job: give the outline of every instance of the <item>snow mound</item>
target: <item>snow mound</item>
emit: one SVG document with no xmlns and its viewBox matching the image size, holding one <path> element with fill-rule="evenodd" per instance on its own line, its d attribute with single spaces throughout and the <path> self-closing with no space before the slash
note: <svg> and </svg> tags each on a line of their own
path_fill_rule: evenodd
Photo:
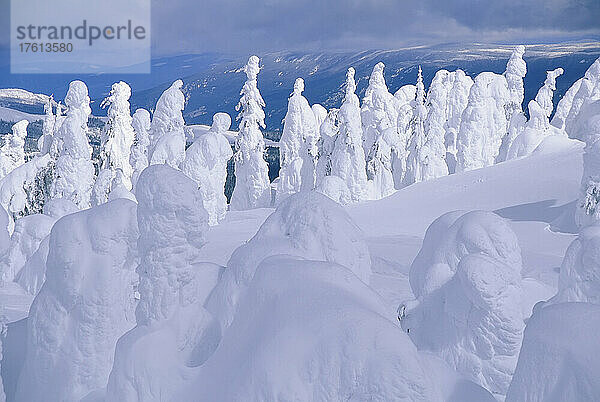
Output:
<svg viewBox="0 0 600 402">
<path fill-rule="evenodd" d="M 596 225 L 592 225 L 582 229 L 578 237 L 571 244 L 567 250 L 560 270 L 557 294 L 548 303 L 577 302 L 586 302 L 600 304 L 600 226 Z"/>
<path fill-rule="evenodd" d="M 408 401 L 430 401 L 438 399 L 421 363 L 416 349 L 409 339 L 392 320 L 386 317 L 386 310 L 378 296 L 348 269 L 331 262 L 304 260 L 298 257 L 279 256 L 266 259 L 259 265 L 246 293 L 241 299 L 233 322 L 215 353 L 200 370 L 193 384 L 175 399 L 230 400 L 263 401 L 287 400 Z"/>
<path fill-rule="evenodd" d="M 316 191 L 320 193 L 325 195 L 343 206 L 352 202 L 352 195 L 346 184 L 344 180 L 337 176 L 333 175 L 329 176 L 326 176 L 323 178 Z"/>
<path fill-rule="evenodd" d="M 25 209 L 28 204 L 28 198 L 24 188 L 34 182 L 39 171 L 45 168 L 50 163 L 51 159 L 49 153 L 42 156 L 36 157 L 13 170 L 0 180 L 0 203 L 5 210 L 9 212 L 12 216 L 17 216 L 21 213 L 24 213 Z"/>
<path fill-rule="evenodd" d="M 20 218 L 16 221 L 14 231 L 11 237 L 9 246 L 6 252 L 0 259 L 0 271 L 2 274 L 2 280 L 7 281 L 13 281 L 19 273 L 27 261 L 37 250 L 40 243 L 50 232 L 55 220 L 48 216 L 40 214 L 35 214 Z"/>
<path fill-rule="evenodd" d="M 19 219 L 16 226 L 15 233 L 17 233 L 17 228 L 26 222 L 29 224 L 24 226 L 25 230 L 33 230 L 38 235 L 25 237 L 29 245 L 26 261 L 21 270 L 16 274 L 15 281 L 30 294 L 36 296 L 45 280 L 46 274 L 46 265 L 49 248 L 49 236 L 52 227 L 57 220 L 66 215 L 74 213 L 78 211 L 77 205 L 68 199 L 56 198 L 47 201 L 44 206 L 44 215 L 31 215 L 38 217 L 34 220 L 30 220 L 23 218 Z M 43 225 L 41 228 L 37 226 L 40 221 Z M 45 216 L 50 219 L 41 219 Z M 29 225 L 34 227 L 29 229 Z"/>
<path fill-rule="evenodd" d="M 247 243 L 236 250 L 229 261 L 223 278 L 206 305 L 222 322 L 223 327 L 229 326 L 241 296 L 252 280 L 256 269 L 262 260 L 272 255 L 288 255 L 318 261 L 326 261 L 345 266 L 364 282 L 368 284 L 371 271 L 369 252 L 361 231 L 352 221 L 343 208 L 334 201 L 323 195 L 316 192 L 301 192 L 284 199 L 274 213 L 270 215 L 253 238 Z"/>
<path fill-rule="evenodd" d="M 466 213 L 462 211 L 454 211 L 443 215 L 434 221 L 429 227 L 426 232 L 422 247 L 411 266 L 410 273 L 410 284 L 416 298 L 421 298 L 441 287 L 453 277 L 462 258 L 469 254 L 481 253 L 498 260 L 505 265 L 521 268 L 521 256 L 518 241 L 506 220 L 490 212 L 476 211 Z"/>
<path fill-rule="evenodd" d="M 531 401 L 558 402 L 567 401 L 600 401 L 600 362 L 597 357 L 600 353 L 600 345 L 596 335 L 600 330 L 600 306 L 589 303 L 561 303 L 536 310 L 527 325 L 517 367 L 506 398 L 506 402 Z"/>
<path fill-rule="evenodd" d="M 520 249 L 516 237 L 504 219 L 490 212 L 474 211 L 469 213 L 453 212 L 444 215 L 434 222 L 427 231 L 422 248 L 411 267 L 410 280 L 412 291 L 418 298 L 418 305 L 406 311 L 413 302 L 407 302 L 398 309 L 402 325 L 419 349 L 431 351 L 441 357 L 453 368 L 468 379 L 481 385 L 496 395 L 505 395 L 517 360 L 524 325 L 521 307 L 521 262 Z"/>
<path fill-rule="evenodd" d="M 117 200 L 107 204 L 63 217 L 54 226 L 51 232 L 46 274 L 47 278 L 31 307 L 28 320 L 26 357 L 19 379 L 15 401 L 49 400 L 78 401 L 90 393 L 105 386 L 112 364 L 117 339 L 134 325 L 134 288 L 137 278 L 134 269 L 136 264 L 135 247 L 138 234 L 135 218 L 136 204 L 127 200 Z"/>
</svg>

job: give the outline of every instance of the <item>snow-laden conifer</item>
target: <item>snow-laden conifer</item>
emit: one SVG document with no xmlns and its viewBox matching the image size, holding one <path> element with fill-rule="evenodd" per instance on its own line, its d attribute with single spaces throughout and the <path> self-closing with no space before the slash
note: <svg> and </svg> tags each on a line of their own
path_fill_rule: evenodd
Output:
<svg viewBox="0 0 600 402">
<path fill-rule="evenodd" d="M 133 115 L 132 124 L 135 135 L 134 141 L 130 150 L 130 161 L 133 171 L 131 179 L 133 188 L 134 187 L 141 172 L 149 165 L 148 154 L 148 149 L 150 145 L 150 139 L 149 135 L 151 128 L 151 124 L 150 113 L 144 109 L 137 109 Z"/>
<path fill-rule="evenodd" d="M 244 68 L 247 79 L 241 91 L 241 98 L 236 108 L 241 111 L 238 117 L 240 123 L 238 137 L 236 141 L 235 164 L 235 170 L 236 182 L 230 204 L 231 210 L 242 210 L 269 206 L 271 198 L 267 163 L 264 159 L 265 146 L 263 136 L 260 127 L 265 128 L 264 120 L 265 116 L 263 109 L 265 103 L 257 87 L 257 76 L 260 70 L 258 56 L 251 56 Z"/>
<path fill-rule="evenodd" d="M 227 210 L 227 200 L 224 193 L 224 189 L 227 175 L 227 163 L 233 154 L 230 143 L 224 135 L 231 126 L 231 117 L 225 113 L 218 113 L 213 116 L 213 122 L 211 128 L 204 134 L 198 137 L 192 145 L 186 150 L 186 158 L 182 165 L 182 171 L 196 182 L 202 196 L 204 207 L 208 214 L 208 221 L 210 225 L 215 225 L 224 218 Z"/>
<path fill-rule="evenodd" d="M 83 209 L 89 208 L 91 191 L 94 184 L 94 168 L 91 158 L 91 148 L 88 142 L 88 130 L 87 121 L 91 112 L 87 86 L 81 81 L 73 81 L 70 85 L 65 101 L 67 108 L 67 114 L 55 134 L 55 139 L 60 145 L 58 151 L 58 158 L 55 165 L 54 178 L 50 191 L 50 198 L 67 198 Z"/>
<path fill-rule="evenodd" d="M 339 121 L 339 134 L 335 142 L 334 148 L 331 157 L 331 174 L 340 177 L 345 183 L 350 191 L 353 202 L 364 201 L 370 197 L 367 182 L 365 158 L 363 148 L 361 120 L 361 116 L 358 98 L 355 93 L 356 89 L 355 76 L 355 69 L 351 67 L 347 70 L 346 79 L 345 97 L 337 116 Z"/>
<path fill-rule="evenodd" d="M 172 167 L 179 168 L 185 157 L 185 151 L 186 139 L 184 129 L 185 124 L 182 114 L 185 104 L 185 97 L 182 91 L 183 83 L 181 80 L 177 80 L 166 90 L 163 93 L 157 102 L 152 121 L 151 150 L 149 154 L 150 160 L 150 164 L 167 164 Z"/>
</svg>

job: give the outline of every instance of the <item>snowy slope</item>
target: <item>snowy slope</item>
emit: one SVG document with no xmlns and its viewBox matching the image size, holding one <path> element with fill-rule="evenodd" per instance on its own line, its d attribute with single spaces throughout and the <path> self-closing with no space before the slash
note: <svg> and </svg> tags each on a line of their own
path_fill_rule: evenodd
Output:
<svg viewBox="0 0 600 402">
<path fill-rule="evenodd" d="M 0 120 L 13 123 L 17 122 L 21 120 L 26 120 L 30 122 L 42 120 L 44 116 L 35 114 L 28 113 L 6 107 L 0 106 Z"/>
</svg>

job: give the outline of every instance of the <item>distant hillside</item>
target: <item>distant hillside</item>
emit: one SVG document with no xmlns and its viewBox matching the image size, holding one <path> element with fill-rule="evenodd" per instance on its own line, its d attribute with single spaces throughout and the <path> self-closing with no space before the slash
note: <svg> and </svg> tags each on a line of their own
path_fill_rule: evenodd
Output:
<svg viewBox="0 0 600 402">
<path fill-rule="evenodd" d="M 359 98 L 363 95 L 372 67 L 380 60 L 386 64 L 385 75 L 390 92 L 395 92 L 401 85 L 415 83 L 418 66 L 422 65 L 426 87 L 430 82 L 436 71 L 442 68 L 453 70 L 460 68 L 473 77 L 483 71 L 503 72 L 513 45 L 476 45 L 448 45 L 429 47 L 425 46 L 395 50 L 335 53 L 331 52 L 315 53 L 283 52 L 260 55 L 263 68 L 258 78 L 261 92 L 266 102 L 266 123 L 270 138 L 276 139 L 281 129 L 293 83 L 298 76 L 304 78 L 306 85 L 305 95 L 311 103 L 320 103 L 328 108 L 341 106 L 341 88 L 347 67 L 352 66 L 356 69 Z M 225 111 L 233 116 L 233 129 L 237 129 L 235 106 L 239 99 L 239 91 L 246 77 L 240 70 L 249 55 L 233 56 L 214 54 L 197 55 L 183 55 L 153 60 L 152 75 L 128 75 L 124 76 L 96 75 L 77 77 L 84 80 L 89 87 L 94 115 L 99 116 L 106 113 L 98 107 L 114 81 L 123 80 L 133 86 L 132 111 L 139 106 L 152 110 L 161 93 L 177 78 L 183 78 L 187 103 L 184 115 L 187 124 L 210 124 L 214 112 Z M 574 81 L 582 76 L 591 63 L 600 56 L 600 42 L 578 42 L 561 44 L 528 45 L 524 58 L 528 65 L 528 73 L 525 79 L 525 104 L 534 97 L 545 78 L 545 71 L 563 66 L 566 73 L 557 80 L 556 103 Z M 0 64 L 0 88 L 17 87 L 40 93 L 54 94 L 56 100 L 64 98 L 70 77 L 42 75 L 17 75 L 3 74 L 3 68 Z M 13 102 L 7 103 L 0 99 L 0 106 L 6 106 L 32 113 L 42 113 L 41 104 L 36 111 L 30 104 L 20 107 Z"/>
</svg>

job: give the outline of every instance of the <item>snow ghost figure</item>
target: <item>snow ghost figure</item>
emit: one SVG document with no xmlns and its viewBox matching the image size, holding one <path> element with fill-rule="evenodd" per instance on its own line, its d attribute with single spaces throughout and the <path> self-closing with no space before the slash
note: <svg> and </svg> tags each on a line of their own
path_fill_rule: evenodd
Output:
<svg viewBox="0 0 600 402">
<path fill-rule="evenodd" d="M 548 301 L 549 304 L 568 302 L 582 302 L 600 304 L 600 226 L 596 225 L 591 225 L 582 229 L 577 238 L 570 245 L 567 250 L 559 273 L 558 292 L 553 298 Z"/>
<path fill-rule="evenodd" d="M 50 200 L 44 204 L 43 211 L 43 215 L 36 214 L 27 219 L 25 217 L 18 220 L 15 229 L 15 233 L 20 232 L 20 243 L 19 247 L 21 255 L 27 256 L 22 268 L 15 277 L 15 281 L 24 289 L 33 296 L 37 295 L 46 278 L 46 265 L 49 248 L 49 235 L 52 227 L 56 221 L 66 215 L 74 213 L 78 211 L 77 205 L 66 199 L 57 198 Z"/>
<path fill-rule="evenodd" d="M 265 103 L 257 87 L 257 76 L 260 70 L 258 56 L 251 56 L 244 69 L 247 79 L 241 91 L 241 98 L 235 110 L 241 110 L 237 119 L 241 119 L 236 143 L 235 162 L 235 170 L 236 182 L 229 206 L 233 210 L 243 210 L 270 206 L 271 201 L 270 186 L 267 163 L 264 159 L 265 145 L 260 127 L 265 128 L 264 120 L 265 116 L 263 109 Z"/>
<path fill-rule="evenodd" d="M 297 78 L 294 85 L 294 91 L 288 102 L 288 109 L 285 119 L 283 131 L 280 142 L 280 163 L 281 167 L 277 191 L 277 198 L 278 202 L 290 195 L 301 190 L 311 190 L 315 187 L 316 179 L 316 166 L 318 154 L 317 144 L 319 137 L 315 116 L 307 100 L 302 95 L 304 88 L 304 82 L 302 78 Z"/>
<path fill-rule="evenodd" d="M 224 332 L 220 345 L 195 375 L 185 390 L 185 395 L 200 395 L 207 400 L 370 400 L 432 400 L 434 391 L 422 367 L 415 347 L 393 321 L 378 297 L 365 283 L 369 278 L 370 260 L 367 247 L 360 232 L 340 206 L 317 192 L 301 192 L 286 198 L 265 222 L 253 238 L 234 252 L 220 282 L 211 295 L 206 307 L 222 320 Z M 286 375 L 271 375 L 283 364 L 286 368 Z M 240 343 L 248 345 L 249 340 L 253 346 L 239 348 Z M 249 363 L 240 366 L 240 360 Z"/>
<path fill-rule="evenodd" d="M 443 215 L 431 224 L 426 233 L 422 248 L 412 264 L 409 277 L 412 290 L 417 299 L 417 305 L 408 311 L 401 321 L 401 325 L 409 334 L 419 349 L 431 351 L 439 356 L 460 373 L 495 394 L 504 395 L 508 388 L 518 357 L 524 324 L 521 308 L 521 256 L 517 238 L 505 220 L 490 212 L 477 211 L 465 213 L 458 211 Z"/>
<path fill-rule="evenodd" d="M 397 99 L 389 92 L 385 81 L 384 72 L 385 64 L 379 61 L 374 67 L 369 80 L 369 85 L 365 91 L 365 95 L 363 99 L 361 111 L 361 119 L 364 135 L 364 153 L 368 157 L 374 144 L 382 134 L 382 120 L 385 120 L 385 127 L 392 127 L 395 131 L 399 105 Z M 379 104 L 375 106 L 373 96 L 377 91 L 379 94 Z M 385 115 L 385 119 L 382 115 Z"/>
<path fill-rule="evenodd" d="M 549 118 L 553 109 L 553 95 L 556 88 L 556 78 L 563 73 L 563 69 L 559 68 L 552 71 L 547 71 L 547 77 L 544 84 L 538 92 L 534 100 L 531 100 L 528 105 L 529 119 L 518 136 L 513 140 L 506 159 L 513 159 L 531 154 L 542 142 L 547 137 L 553 135 L 557 135 L 566 137 L 566 133 L 549 124 Z"/>
<path fill-rule="evenodd" d="M 135 308 L 134 287 L 137 282 L 136 267 L 136 242 L 138 235 L 136 219 L 136 204 L 128 200 L 118 200 L 113 202 L 63 217 L 52 228 L 47 262 L 46 279 L 30 310 L 27 333 L 27 350 L 16 393 L 15 401 L 78 401 L 90 394 L 103 389 L 106 385 L 113 362 L 115 346 L 119 337 L 135 325 Z"/>
<path fill-rule="evenodd" d="M 424 180 L 426 166 L 428 163 L 428 158 L 431 154 L 428 150 L 426 144 L 425 121 L 427 117 L 427 109 L 425 106 L 425 93 L 421 67 L 419 66 L 416 89 L 416 97 L 413 103 L 413 116 L 410 122 L 410 129 L 411 135 L 408 147 L 407 170 L 405 177 L 405 185 L 416 183 Z"/>
<path fill-rule="evenodd" d="M 499 162 L 507 160 L 509 151 L 515 139 L 523 130 L 526 119 L 522 109 L 522 105 L 524 98 L 524 90 L 523 79 L 527 72 L 527 67 L 523 57 L 525 50 L 525 46 L 519 44 L 513 51 L 507 64 L 504 76 L 508 84 L 509 96 L 509 100 L 506 106 L 506 113 L 508 124 L 508 130 L 506 134 L 503 138 L 497 160 Z"/>
<path fill-rule="evenodd" d="M 12 129 L 12 133 L 6 140 L 0 151 L 0 179 L 4 177 L 13 170 L 25 163 L 25 152 L 24 148 L 25 142 L 25 138 L 27 134 L 27 129 L 29 122 L 26 120 L 21 120 L 13 125 Z"/>
<path fill-rule="evenodd" d="M 331 175 L 332 163 L 332 155 L 339 133 L 339 118 L 338 120 L 339 109 L 331 109 L 320 126 L 320 137 L 318 146 L 319 150 L 319 156 L 316 168 L 316 184 L 318 188 L 324 178 Z"/>
<path fill-rule="evenodd" d="M 396 124 L 398 133 L 398 137 L 394 149 L 392 163 L 392 170 L 396 189 L 403 188 L 407 168 L 408 148 L 411 131 L 410 123 L 413 117 L 413 105 L 416 95 L 416 85 L 404 85 L 393 95 L 398 101 L 398 115 Z"/>
<path fill-rule="evenodd" d="M 396 131 L 391 125 L 384 111 L 384 94 L 380 91 L 375 91 L 372 95 L 372 127 L 376 127 L 377 136 L 371 148 L 367 160 L 367 176 L 372 187 L 371 194 L 376 200 L 390 195 L 394 190 L 394 182 L 392 172 L 392 151 L 394 142 L 396 139 Z"/>
<path fill-rule="evenodd" d="M 448 175 L 448 168 L 446 162 L 445 127 L 447 121 L 448 97 L 450 91 L 452 87 L 453 74 L 445 70 L 439 70 L 434 77 L 427 95 L 427 103 L 428 111 L 425 122 L 426 141 L 427 153 L 431 156 L 427 158 L 427 163 L 424 167 L 423 176 L 423 180 L 428 180 L 443 176 Z"/>
<path fill-rule="evenodd" d="M 148 154 L 148 149 L 150 145 L 150 139 L 149 135 L 151 128 L 151 124 L 150 113 L 144 109 L 137 109 L 133 116 L 132 125 L 135 134 L 135 138 L 130 151 L 130 161 L 133 171 L 131 181 L 134 189 L 138 178 L 142 171 L 149 165 Z"/>
<path fill-rule="evenodd" d="M 219 277 L 220 268 L 212 264 L 196 263 L 200 249 L 204 244 L 208 225 L 208 216 L 202 205 L 202 199 L 196 183 L 181 172 L 166 165 L 152 165 L 143 171 L 139 178 L 136 190 L 138 205 L 137 219 L 140 230 L 138 248 L 141 261 L 138 267 L 140 300 L 135 313 L 137 325 L 119 340 L 116 348 L 114 365 L 108 382 L 106 399 L 118 401 L 157 401 L 167 399 L 180 386 L 186 371 L 202 363 L 218 343 L 219 335 L 219 325 L 203 307 L 204 301 Z"/>
<path fill-rule="evenodd" d="M 493 165 L 499 153 L 503 138 L 507 132 L 508 123 L 506 119 L 505 105 L 509 100 L 510 96 L 506 79 L 502 76 L 489 72 L 482 72 L 476 78 L 470 92 L 467 106 L 463 114 L 457 140 L 457 172 L 467 171 Z"/>
<path fill-rule="evenodd" d="M 108 105 L 108 120 L 102 134 L 102 148 L 101 152 L 102 168 L 112 170 L 114 175 L 115 170 L 120 169 L 123 175 L 123 183 L 130 191 L 131 187 L 131 178 L 133 171 L 130 162 L 130 152 L 134 141 L 135 135 L 130 114 L 130 108 L 129 99 L 131 95 L 131 89 L 127 83 L 121 81 L 112 85 L 110 95 L 103 101 L 102 106 Z"/>
<path fill-rule="evenodd" d="M 559 129 L 564 130 L 565 128 L 566 119 L 572 106 L 575 96 L 579 90 L 581 85 L 584 78 L 580 78 L 572 84 L 572 85 L 558 102 L 554 115 L 551 121 L 552 125 Z"/>
<path fill-rule="evenodd" d="M 186 157 L 182 166 L 182 171 L 196 182 L 202 196 L 204 207 L 208 213 L 209 225 L 215 225 L 225 217 L 227 210 L 227 200 L 224 193 L 224 189 L 227 175 L 227 163 L 233 155 L 231 146 L 225 135 L 231 124 L 231 117 L 225 113 L 218 113 L 213 116 L 213 122 L 211 128 L 205 134 L 200 136 L 186 151 Z"/>
<path fill-rule="evenodd" d="M 598 375 L 598 361 L 597 357 L 600 353 L 600 346 L 596 335 L 600 326 L 600 306 L 592 303 L 561 303 L 536 310 L 527 324 L 517 366 L 506 397 L 506 402 L 545 401 L 557 402 L 564 401 L 600 401 L 600 379 Z"/>
<path fill-rule="evenodd" d="M 470 90 L 473 84 L 473 79 L 467 75 L 460 69 L 450 73 L 453 77 L 452 87 L 448 94 L 448 105 L 446 131 L 445 137 L 446 153 L 446 162 L 448 167 L 449 173 L 455 173 L 457 160 L 457 137 L 460 127 L 462 115 L 467 105 Z"/>
<path fill-rule="evenodd" d="M 66 198 L 74 202 L 82 209 L 89 208 L 92 188 L 94 184 L 94 168 L 91 158 L 91 148 L 88 142 L 88 130 L 87 121 L 91 112 L 87 86 L 82 81 L 72 81 L 65 99 L 67 110 L 66 117 L 55 134 L 53 142 L 57 140 L 58 156 L 54 173 L 55 177 L 50 190 L 50 198 Z"/>
<path fill-rule="evenodd" d="M 578 89 L 571 102 L 569 110 L 564 122 L 565 129 L 571 138 L 584 139 L 577 136 L 579 134 L 586 134 L 577 130 L 575 126 L 582 108 L 590 99 L 595 89 L 600 82 L 600 56 L 588 69 L 583 77 L 579 82 L 579 84 L 575 83 L 574 86 L 578 86 Z"/>
<path fill-rule="evenodd" d="M 331 175 L 339 177 L 344 181 L 352 196 L 352 202 L 359 202 L 370 198 L 366 172 L 366 165 L 363 147 L 362 133 L 360 111 L 358 98 L 355 93 L 356 89 L 355 76 L 355 69 L 351 67 L 347 70 L 346 81 L 345 96 L 341 107 L 337 115 L 339 122 L 339 133 L 337 137 L 331 157 Z"/>
<path fill-rule="evenodd" d="M 152 122 L 151 152 L 149 152 L 150 160 L 150 164 L 167 164 L 172 167 L 179 168 L 185 157 L 185 153 L 186 139 L 184 131 L 184 120 L 182 114 L 185 104 L 185 97 L 182 91 L 183 83 L 181 80 L 176 80 L 161 96 L 157 102 Z"/>
<path fill-rule="evenodd" d="M 321 125 L 325 119 L 328 113 L 328 112 L 326 108 L 319 104 L 313 104 L 311 107 L 312 110 L 315 118 L 317 130 L 321 131 L 320 130 Z"/>
<path fill-rule="evenodd" d="M 43 122 L 42 134 L 39 138 L 37 143 L 39 151 L 42 155 L 50 152 L 56 121 L 56 117 L 53 112 L 53 105 L 54 101 L 51 95 L 47 100 L 44 106 L 44 110 L 45 114 Z"/>
</svg>

